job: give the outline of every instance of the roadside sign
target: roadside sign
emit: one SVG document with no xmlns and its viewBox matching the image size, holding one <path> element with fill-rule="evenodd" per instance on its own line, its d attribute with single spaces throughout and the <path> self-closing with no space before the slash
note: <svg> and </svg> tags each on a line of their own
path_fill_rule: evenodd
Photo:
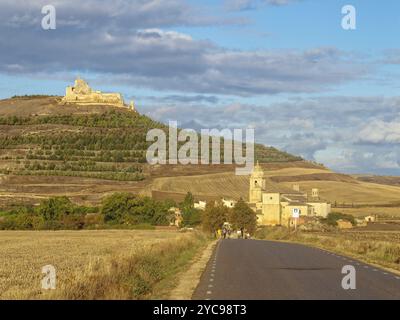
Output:
<svg viewBox="0 0 400 320">
<path fill-rule="evenodd" d="M 301 213 L 300 209 L 296 208 L 293 208 L 292 211 L 292 217 L 296 219 L 300 217 L 300 213 Z"/>
</svg>

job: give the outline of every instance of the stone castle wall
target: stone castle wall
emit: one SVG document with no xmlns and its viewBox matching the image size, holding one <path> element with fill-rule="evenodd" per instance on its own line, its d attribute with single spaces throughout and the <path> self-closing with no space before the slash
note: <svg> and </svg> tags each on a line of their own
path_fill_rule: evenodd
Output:
<svg viewBox="0 0 400 320">
<path fill-rule="evenodd" d="M 62 101 L 65 103 L 86 104 L 105 104 L 117 106 L 125 106 L 124 101 L 122 95 L 118 93 L 103 93 L 100 91 L 96 91 L 92 90 L 88 84 L 83 80 L 79 78 L 75 80 L 75 86 L 68 86 L 66 89 L 66 93 Z"/>
</svg>

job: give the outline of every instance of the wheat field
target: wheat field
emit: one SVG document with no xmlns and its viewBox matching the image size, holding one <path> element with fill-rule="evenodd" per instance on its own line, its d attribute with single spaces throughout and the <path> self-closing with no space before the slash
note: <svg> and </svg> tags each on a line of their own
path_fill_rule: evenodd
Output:
<svg viewBox="0 0 400 320">
<path fill-rule="evenodd" d="M 82 292 L 66 292 L 65 288 L 72 290 L 79 290 L 88 285 L 88 279 L 94 280 L 93 276 L 102 276 L 103 282 L 106 274 L 114 272 L 111 267 L 121 268 L 121 261 L 129 261 L 132 265 L 132 258 L 144 253 L 160 250 L 164 250 L 170 246 L 174 247 L 176 243 L 183 243 L 193 235 L 179 233 L 178 231 L 160 230 L 145 231 L 139 230 L 97 230 L 95 231 L 0 231 L 0 299 L 8 299 L 95 298 L 131 298 L 123 293 L 117 292 L 110 287 L 108 293 L 99 297 L 92 291 L 90 296 Z M 41 272 L 42 267 L 50 264 L 56 268 L 57 282 L 57 290 L 42 290 L 41 281 L 44 276 Z M 100 284 L 89 284 L 92 286 Z"/>
</svg>

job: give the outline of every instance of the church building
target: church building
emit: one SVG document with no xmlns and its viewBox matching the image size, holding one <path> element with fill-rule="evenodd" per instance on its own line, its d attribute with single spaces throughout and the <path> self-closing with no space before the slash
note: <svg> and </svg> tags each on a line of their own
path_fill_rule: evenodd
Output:
<svg viewBox="0 0 400 320">
<path fill-rule="evenodd" d="M 310 195 L 301 192 L 299 186 L 294 187 L 294 190 L 273 184 L 270 180 L 265 178 L 262 167 L 257 163 L 250 177 L 249 200 L 249 204 L 258 215 L 258 225 L 280 225 L 287 226 L 291 224 L 293 209 L 297 209 L 300 213 L 300 217 L 326 217 L 331 211 L 331 204 L 326 201 L 321 200 L 319 196 L 319 190 L 315 188 L 311 190 Z"/>
</svg>

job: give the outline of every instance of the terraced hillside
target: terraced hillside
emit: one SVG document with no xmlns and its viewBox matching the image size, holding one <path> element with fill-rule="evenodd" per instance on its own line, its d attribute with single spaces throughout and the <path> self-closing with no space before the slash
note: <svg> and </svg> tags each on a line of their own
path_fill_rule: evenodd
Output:
<svg viewBox="0 0 400 320">
<path fill-rule="evenodd" d="M 17 97 L 0 101 L 0 174 L 0 205 L 11 203 L 16 200 L 21 201 L 35 202 L 39 199 L 51 195 L 68 195 L 80 202 L 96 202 L 106 193 L 124 190 L 138 192 L 145 190 L 155 177 L 188 175 L 234 171 L 233 166 L 173 166 L 151 167 L 147 165 L 145 156 L 150 142 L 146 142 L 146 133 L 153 128 L 167 130 L 166 126 L 138 113 L 122 108 L 99 105 L 95 106 L 82 106 L 60 105 L 60 97 L 34 96 L 36 97 Z M 265 163 L 293 163 L 302 159 L 280 151 L 274 148 L 256 145 L 256 158 Z"/>
</svg>

